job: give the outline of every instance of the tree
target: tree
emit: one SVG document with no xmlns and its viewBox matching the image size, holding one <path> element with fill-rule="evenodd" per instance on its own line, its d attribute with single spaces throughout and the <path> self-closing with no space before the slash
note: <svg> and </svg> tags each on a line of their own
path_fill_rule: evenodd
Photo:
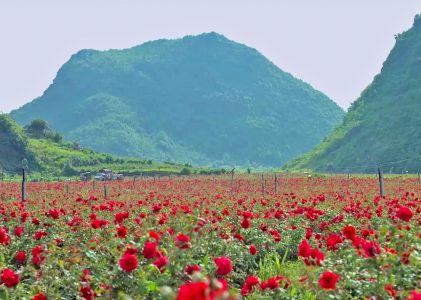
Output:
<svg viewBox="0 0 421 300">
<path fill-rule="evenodd" d="M 29 125 L 25 126 L 25 130 L 28 135 L 35 137 L 44 137 L 45 135 L 50 129 L 49 129 L 46 121 L 41 119 L 34 119 Z"/>
</svg>

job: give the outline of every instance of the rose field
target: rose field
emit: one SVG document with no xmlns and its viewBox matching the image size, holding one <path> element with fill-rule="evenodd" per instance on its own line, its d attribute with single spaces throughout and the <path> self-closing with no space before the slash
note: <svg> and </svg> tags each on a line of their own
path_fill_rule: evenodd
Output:
<svg viewBox="0 0 421 300">
<path fill-rule="evenodd" d="M 265 175 L 264 194 L 260 175 L 235 175 L 233 182 L 230 176 L 206 176 L 151 178 L 105 182 L 81 182 L 27 183 L 27 199 L 22 203 L 20 183 L 0 183 L 0 299 L 289 299 L 421 299 L 421 185 L 416 177 L 397 176 L 384 179 L 384 197 L 379 196 L 378 179 L 374 176 L 358 177 L 336 176 L 314 177 L 280 174 L 275 185 L 273 174 Z"/>
</svg>

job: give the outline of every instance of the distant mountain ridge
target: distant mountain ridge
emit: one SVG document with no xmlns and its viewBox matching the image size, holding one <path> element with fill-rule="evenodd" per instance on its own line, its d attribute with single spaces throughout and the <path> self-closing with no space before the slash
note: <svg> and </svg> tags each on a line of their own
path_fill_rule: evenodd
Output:
<svg viewBox="0 0 421 300">
<path fill-rule="evenodd" d="M 229 165 L 275 167 L 312 148 L 336 125 L 341 121 L 344 113 L 333 101 L 304 82 L 281 70 L 254 49 L 232 41 L 217 33 L 209 33 L 173 40 L 159 40 L 145 43 L 129 49 L 104 51 L 82 50 L 75 54 L 60 68 L 55 79 L 42 96 L 10 113 L 19 123 L 26 124 L 36 118 L 44 119 L 67 139 L 78 141 L 82 145 L 99 151 L 128 156 L 143 157 L 160 161 L 174 161 L 217 166 Z"/>
<path fill-rule="evenodd" d="M 421 15 L 416 15 L 412 28 L 401 34 L 396 35 L 396 43 L 385 62 L 380 73 L 352 105 L 345 117 L 343 123 L 310 152 L 285 165 L 285 169 L 311 169 L 319 171 L 344 172 L 374 172 L 379 166 L 386 172 L 421 172 Z"/>
</svg>

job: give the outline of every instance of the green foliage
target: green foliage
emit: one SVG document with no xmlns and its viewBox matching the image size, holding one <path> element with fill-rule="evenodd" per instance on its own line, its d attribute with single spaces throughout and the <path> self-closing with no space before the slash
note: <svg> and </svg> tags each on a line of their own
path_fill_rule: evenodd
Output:
<svg viewBox="0 0 421 300">
<path fill-rule="evenodd" d="M 416 172 L 421 170 L 421 65 L 421 18 L 416 17 L 413 28 L 396 36 L 396 43 L 384 64 L 380 74 L 375 77 L 373 82 L 364 90 L 358 100 L 353 103 L 342 124 L 334 129 L 332 133 L 310 152 L 296 159 L 283 168 L 288 169 L 311 169 L 319 171 L 338 172 L 374 172 L 380 166 L 384 172 Z"/>
<path fill-rule="evenodd" d="M 84 147 L 123 156 L 146 157 L 159 161 L 184 162 L 203 165 L 261 167 L 278 166 L 295 156 L 309 150 L 316 144 L 342 119 L 343 111 L 330 99 L 307 84 L 282 71 L 255 50 L 227 39 L 215 32 L 176 40 L 159 40 L 128 49 L 103 51 L 83 50 L 74 55 L 59 71 L 53 83 L 42 96 L 12 113 L 13 117 L 19 122 L 25 124 L 34 118 L 42 118 L 69 140 L 76 140 Z"/>
<path fill-rule="evenodd" d="M 5 171 L 10 172 L 17 172 L 22 166 L 22 159 L 27 159 L 29 168 L 32 170 L 38 169 L 38 164 L 32 152 L 28 148 L 27 138 L 22 128 L 15 123 L 7 114 L 0 114 L 0 168 Z"/>
<path fill-rule="evenodd" d="M 50 140 L 56 143 L 58 143 L 62 142 L 63 138 L 59 133 L 54 131 L 49 128 L 46 121 L 41 119 L 36 119 L 30 122 L 30 124 L 25 126 L 24 129 L 26 133 L 29 137 L 36 138 L 45 138 Z"/>
<path fill-rule="evenodd" d="M 48 128 L 47 124 L 43 120 L 38 120 L 33 122 L 23 130 L 15 121 L 5 114 L 0 114 L 0 173 L 5 171 L 11 174 L 17 174 L 22 166 L 22 161 L 25 157 L 28 160 L 30 175 L 33 180 L 48 177 L 58 178 L 56 176 L 76 176 L 84 172 L 88 172 L 95 173 L 102 169 L 111 169 L 117 173 L 123 173 L 127 175 L 159 175 L 180 174 L 187 175 L 192 173 L 192 171 L 203 171 L 207 174 L 214 174 L 220 170 L 202 169 L 193 168 L 192 166 L 172 163 L 160 163 L 149 160 L 119 157 L 108 154 L 95 152 L 89 149 L 81 149 L 80 145 L 76 142 L 63 142 L 60 135 Z M 30 134 L 29 138 L 26 133 Z"/>
</svg>

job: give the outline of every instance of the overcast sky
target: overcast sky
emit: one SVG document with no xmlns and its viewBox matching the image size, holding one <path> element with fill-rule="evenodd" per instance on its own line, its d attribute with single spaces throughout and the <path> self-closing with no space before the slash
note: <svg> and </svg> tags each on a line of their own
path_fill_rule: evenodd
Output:
<svg viewBox="0 0 421 300">
<path fill-rule="evenodd" d="M 394 35 L 410 28 L 415 15 L 421 12 L 421 0 L 216 0 L 135 0 L 71 0 L 67 1 L 51 0 L 24 1 L 20 0 L 0 0 L 0 111 L 8 112 L 41 95 L 52 81 L 61 65 L 67 61 L 72 54 L 83 48 L 103 49 L 131 47 L 147 41 L 162 38 L 173 38 L 213 31 L 220 33 L 231 39 L 255 48 L 282 69 L 305 81 L 326 94 L 343 107 L 347 108 L 380 70 L 383 62 L 394 44 Z"/>
</svg>

